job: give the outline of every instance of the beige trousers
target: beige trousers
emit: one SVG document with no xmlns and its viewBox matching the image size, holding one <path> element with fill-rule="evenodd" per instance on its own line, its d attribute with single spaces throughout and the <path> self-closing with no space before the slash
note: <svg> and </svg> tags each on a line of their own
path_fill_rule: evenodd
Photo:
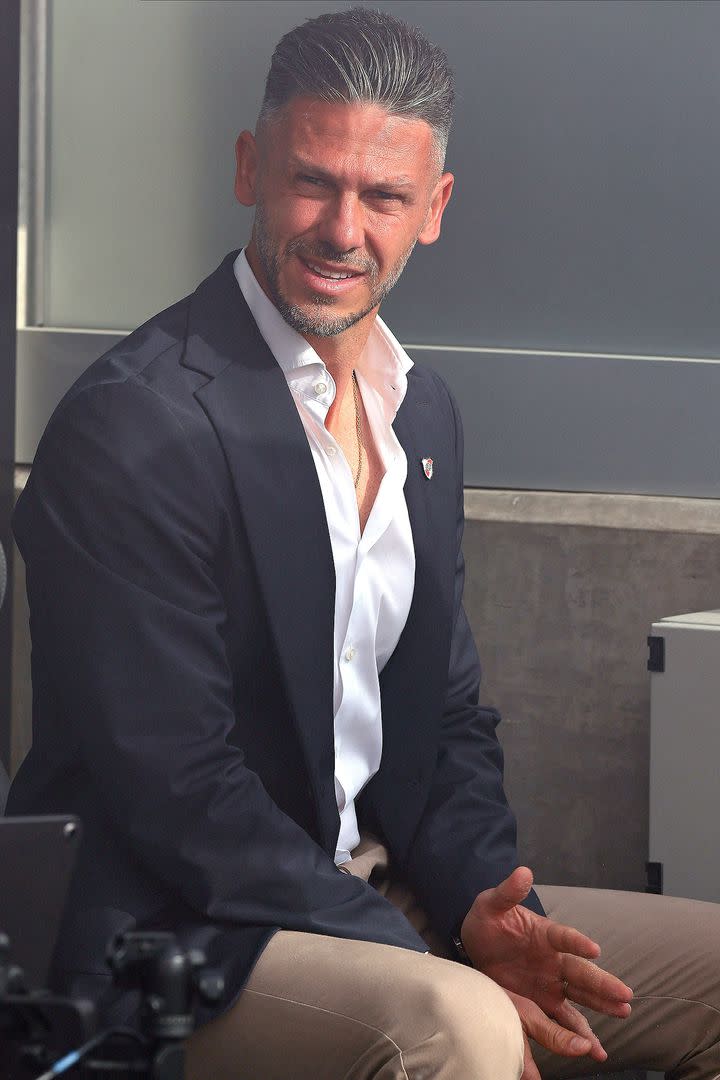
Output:
<svg viewBox="0 0 720 1080">
<path fill-rule="evenodd" d="M 505 994 L 484 975 L 449 959 L 410 892 L 389 877 L 385 849 L 367 837 L 347 868 L 368 880 L 404 912 L 435 953 L 427 955 L 380 944 L 285 931 L 278 932 L 263 951 L 240 998 L 228 1012 L 196 1032 L 188 1042 L 186 1079 L 194 1080 L 518 1080 L 522 1071 L 522 1040 L 517 1014 Z M 582 929 L 603 946 L 601 962 L 636 990 L 633 1015 L 626 1022 L 592 1015 L 590 1020 L 610 1055 L 603 1072 L 634 1066 L 668 1071 L 669 1080 L 718 1080 L 720 1076 L 720 905 L 639 894 L 542 886 L 539 893 L 550 917 Z M 587 1059 L 563 1060 L 534 1047 L 543 1078 L 601 1075 L 596 1064 Z"/>
</svg>

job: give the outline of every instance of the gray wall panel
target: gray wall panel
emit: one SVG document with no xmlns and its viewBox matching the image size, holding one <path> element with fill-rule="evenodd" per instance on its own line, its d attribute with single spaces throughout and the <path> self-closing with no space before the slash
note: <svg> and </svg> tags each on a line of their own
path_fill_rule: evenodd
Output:
<svg viewBox="0 0 720 1080">
<path fill-rule="evenodd" d="M 638 354 L 701 359 L 720 356 L 718 302 L 720 147 L 714 135 L 720 98 L 720 70 L 714 58 L 720 35 L 720 5 L 683 0 L 526 0 L 387 2 L 379 5 L 416 22 L 447 50 L 458 77 L 458 114 L 448 158 L 458 182 L 440 243 L 417 251 L 382 313 L 402 341 L 436 348 L 429 354 L 461 398 L 468 436 L 467 481 L 474 485 L 716 496 L 718 456 L 713 435 L 718 366 L 632 359 Z M 250 214 L 232 201 L 233 142 L 238 129 L 254 121 L 271 50 L 281 33 L 307 17 L 348 3 L 175 0 L 49 0 L 47 220 L 43 324 L 62 327 L 130 328 L 189 289 L 248 233 Z M 93 354 L 49 339 L 46 353 L 22 345 L 19 372 L 18 461 L 30 460 L 43 422 L 74 369 L 81 370 Z"/>
<path fill-rule="evenodd" d="M 155 0 L 151 4 L 136 0 L 53 0 L 50 5 L 48 122 L 49 132 L 45 325 L 129 329 L 184 295 L 230 251 L 248 238 L 252 214 L 234 200 L 234 142 L 241 129 L 254 126 L 272 50 L 280 35 L 304 19 L 344 5 L 309 0 L 259 4 L 245 0 Z"/>
<path fill-rule="evenodd" d="M 712 356 L 720 355 L 717 283 L 720 266 L 720 218 L 717 212 L 720 165 L 718 138 L 720 7 L 718 3 L 566 0 L 412 5 L 413 17 L 446 47 L 458 74 L 459 108 L 447 163 L 457 174 L 457 186 L 441 242 L 408 269 L 401 293 L 387 305 L 400 334 L 408 340 L 554 350 Z M 401 14 L 408 4 L 383 4 Z"/>
<path fill-rule="evenodd" d="M 665 494 L 715 498 L 720 494 L 720 442 L 718 416 L 720 397 L 720 363 L 585 356 L 449 351 L 410 348 L 412 356 L 443 373 L 459 402 L 464 419 L 466 447 L 466 484 L 476 486 L 598 492 Z"/>
<path fill-rule="evenodd" d="M 720 444 L 717 415 L 720 396 L 720 362 L 646 360 L 583 356 L 547 356 L 512 353 L 456 351 L 407 347 L 414 360 L 435 368 L 444 376 L 460 404 L 464 420 L 466 449 L 465 478 L 467 486 L 569 491 L 607 491 L 716 498 L 720 490 Z M 87 365 L 119 340 L 117 333 L 57 331 L 37 329 L 18 332 L 18 406 L 17 461 L 31 463 L 38 441 L 55 404 Z"/>
<path fill-rule="evenodd" d="M 447 50 L 458 77 L 458 112 L 448 160 L 459 180 L 442 243 L 418 255 L 388 312 L 402 337 L 431 343 L 717 356 L 718 310 L 720 152 L 714 135 L 720 92 L 716 49 L 720 36 L 720 4 L 543 0 L 487 3 L 447 0 L 379 5 L 418 23 Z M 51 140 L 46 324 L 129 328 L 181 294 L 245 235 L 249 217 L 232 198 L 233 142 L 239 128 L 253 124 L 272 47 L 281 33 L 309 15 L 348 4 L 317 2 L 109 2 L 56 0 L 51 4 L 49 124 Z"/>
</svg>

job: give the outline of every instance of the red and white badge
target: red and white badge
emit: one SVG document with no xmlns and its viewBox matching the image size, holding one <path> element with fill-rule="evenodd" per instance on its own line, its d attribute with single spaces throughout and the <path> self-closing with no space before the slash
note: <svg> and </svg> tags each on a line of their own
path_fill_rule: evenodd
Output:
<svg viewBox="0 0 720 1080">
<path fill-rule="evenodd" d="M 433 475 L 433 459 L 429 457 L 424 457 L 426 458 L 422 458 L 422 464 L 424 473 L 427 479 L 432 479 Z"/>
</svg>

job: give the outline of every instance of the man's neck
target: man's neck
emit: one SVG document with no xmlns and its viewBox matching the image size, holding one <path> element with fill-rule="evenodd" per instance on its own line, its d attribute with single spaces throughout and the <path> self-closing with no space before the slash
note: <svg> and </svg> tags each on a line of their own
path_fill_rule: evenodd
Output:
<svg viewBox="0 0 720 1080">
<path fill-rule="evenodd" d="M 376 308 L 351 328 L 339 334 L 328 337 L 321 337 L 308 334 L 302 334 L 325 364 L 340 390 L 350 378 L 365 348 L 377 314 Z"/>
</svg>

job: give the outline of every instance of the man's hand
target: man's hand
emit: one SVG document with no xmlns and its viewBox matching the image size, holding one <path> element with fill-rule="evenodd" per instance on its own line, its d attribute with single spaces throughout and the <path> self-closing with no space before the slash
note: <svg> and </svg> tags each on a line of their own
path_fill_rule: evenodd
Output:
<svg viewBox="0 0 720 1080">
<path fill-rule="evenodd" d="M 588 937 L 573 928 L 561 925 L 520 906 L 532 887 L 533 875 L 527 867 L 520 867 L 499 885 L 478 895 L 462 924 L 461 941 L 472 963 L 506 990 L 517 1008 L 526 1038 L 526 1054 L 523 1080 L 540 1080 L 527 1041 L 529 1036 L 554 1053 L 570 1057 L 588 1055 L 598 1061 L 606 1061 L 607 1055 L 585 1018 L 570 1002 L 577 1003 L 608 1015 L 624 1018 L 629 1015 L 632 991 L 614 976 L 604 971 L 593 962 L 600 955 L 600 947 Z"/>
</svg>

